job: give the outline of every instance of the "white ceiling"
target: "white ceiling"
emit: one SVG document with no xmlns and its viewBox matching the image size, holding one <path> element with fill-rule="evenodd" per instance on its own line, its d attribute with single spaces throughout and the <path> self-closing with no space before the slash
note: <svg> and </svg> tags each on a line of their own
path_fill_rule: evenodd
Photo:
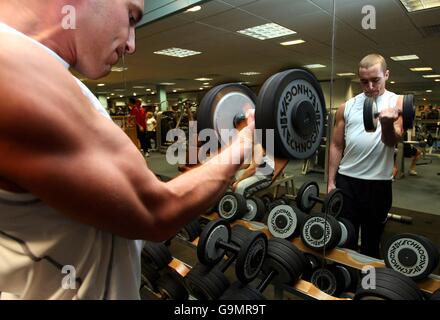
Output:
<svg viewBox="0 0 440 320">
<path fill-rule="evenodd" d="M 194 13 L 180 13 L 137 29 L 137 51 L 135 55 L 127 57 L 125 63 L 128 69 L 124 74 L 114 72 L 99 81 L 84 81 L 95 92 L 107 92 L 107 96 L 115 89 L 126 89 L 125 94 L 145 95 L 145 89 L 133 90 L 132 86 L 143 85 L 155 90 L 157 83 L 172 82 L 177 85 L 167 87 L 169 91 L 178 88 L 188 91 L 198 91 L 201 85 L 195 78 L 204 77 L 214 78 L 210 85 L 232 81 L 247 81 L 256 86 L 260 85 L 272 74 L 283 69 L 314 63 L 325 64 L 327 68 L 311 70 L 321 80 L 331 79 L 332 7 L 333 0 L 212 0 L 202 4 L 202 10 Z M 334 61 L 335 73 L 346 72 L 356 72 L 358 61 L 365 55 L 372 52 L 379 52 L 387 58 L 392 79 L 397 84 L 389 84 L 389 89 L 399 93 L 414 92 L 419 100 L 426 98 L 428 103 L 440 103 L 440 82 L 422 78 L 422 73 L 410 72 L 409 67 L 431 66 L 438 75 L 440 68 L 440 26 L 430 28 L 439 32 L 427 38 L 421 28 L 440 24 L 440 8 L 409 14 L 398 0 L 336 0 L 335 57 Z M 263 41 L 240 35 L 235 31 L 270 22 L 274 22 L 296 31 L 296 35 Z M 152 52 L 171 47 L 177 47 L 204 52 L 202 54 L 186 58 L 176 58 L 157 55 Z M 361 23 L 363 17 L 362 8 L 367 4 L 376 7 L 377 30 L 363 30 Z M 393 62 L 389 56 L 416 54 L 421 60 L 401 62 Z M 302 38 L 306 43 L 287 47 L 281 46 L 279 42 Z M 262 72 L 257 76 L 243 76 L 239 73 L 247 71 Z M 96 83 L 106 83 L 105 88 L 97 88 Z M 170 100 L 183 94 L 170 94 Z M 428 89 L 434 92 L 425 93 Z M 152 96 L 153 102 L 158 99 Z"/>
</svg>

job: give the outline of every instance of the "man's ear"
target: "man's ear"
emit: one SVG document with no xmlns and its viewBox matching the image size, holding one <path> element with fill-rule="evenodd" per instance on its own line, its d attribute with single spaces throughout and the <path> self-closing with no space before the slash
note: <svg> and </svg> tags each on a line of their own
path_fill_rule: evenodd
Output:
<svg viewBox="0 0 440 320">
<path fill-rule="evenodd" d="M 390 75 L 390 71 L 388 70 L 386 70 L 385 75 L 385 80 L 388 80 Z"/>
</svg>

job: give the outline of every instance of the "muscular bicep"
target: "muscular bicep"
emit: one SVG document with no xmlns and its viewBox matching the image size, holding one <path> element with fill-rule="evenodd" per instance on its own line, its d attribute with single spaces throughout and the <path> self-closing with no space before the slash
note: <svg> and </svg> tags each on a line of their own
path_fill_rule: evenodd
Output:
<svg viewBox="0 0 440 320">
<path fill-rule="evenodd" d="M 11 46 L 4 47 L 0 54 L 0 64 L 6 68 L 0 68 L 0 111 L 0 177 L 35 195 L 53 208 L 77 221 L 130 238 L 157 238 L 162 217 L 151 212 L 170 212 L 170 207 L 164 198 L 169 196 L 170 190 L 149 171 L 142 156 L 122 130 L 99 114 L 81 92 L 76 82 L 66 69 L 54 59 L 35 47 L 19 50 L 13 54 L 14 49 L 28 46 L 22 40 L 9 38 L 8 42 Z"/>
<path fill-rule="evenodd" d="M 333 146 L 340 150 L 342 150 L 345 146 L 345 120 L 344 118 L 345 104 L 344 104 L 340 106 L 340 107 L 337 111 L 335 117 L 335 125 L 333 130 L 332 141 Z"/>
</svg>

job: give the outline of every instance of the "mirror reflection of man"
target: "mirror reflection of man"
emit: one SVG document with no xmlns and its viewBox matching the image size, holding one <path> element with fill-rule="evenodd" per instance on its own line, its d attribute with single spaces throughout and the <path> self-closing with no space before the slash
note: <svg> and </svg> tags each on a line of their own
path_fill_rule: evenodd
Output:
<svg viewBox="0 0 440 320">
<path fill-rule="evenodd" d="M 380 242 L 389 210 L 392 204 L 392 181 L 395 145 L 400 141 L 403 135 L 403 122 L 398 113 L 398 106 L 402 105 L 403 98 L 387 90 L 386 83 L 390 74 L 385 60 L 380 54 L 369 54 L 361 60 L 359 66 L 359 75 L 362 93 L 344 103 L 336 112 L 336 121 L 330 148 L 328 193 L 336 187 L 342 189 L 344 196 L 344 202 L 342 216 L 350 220 L 356 228 L 356 240 L 361 229 L 361 253 L 374 257 L 379 258 L 380 254 Z M 363 121 L 363 104 L 367 97 L 375 98 L 380 113 L 377 131 L 370 133 L 365 131 Z"/>
</svg>

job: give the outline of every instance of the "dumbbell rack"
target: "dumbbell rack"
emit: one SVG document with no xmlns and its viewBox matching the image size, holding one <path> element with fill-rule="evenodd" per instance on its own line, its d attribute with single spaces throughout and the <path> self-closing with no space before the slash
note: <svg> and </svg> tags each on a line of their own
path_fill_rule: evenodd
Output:
<svg viewBox="0 0 440 320">
<path fill-rule="evenodd" d="M 321 253 L 314 251 L 303 244 L 300 238 L 295 238 L 291 241 L 297 248 L 304 252 L 313 254 L 321 257 L 327 260 L 360 270 L 365 267 L 369 266 L 373 267 L 382 268 L 386 267 L 384 261 L 363 255 L 355 251 L 344 248 L 335 248 L 326 252 L 325 258 Z M 417 283 L 420 289 L 428 293 L 432 293 L 436 290 L 440 288 L 440 276 L 432 274 L 427 278 Z M 259 222 L 240 220 L 236 220 L 230 225 L 238 224 L 242 225 L 252 231 L 259 231 L 265 233 L 268 238 L 269 239 L 273 237 L 265 224 Z M 219 219 L 219 216 L 215 213 L 213 213 L 202 217 L 211 220 Z M 298 286 L 303 289 L 307 287 L 307 285 L 300 282 Z"/>
<path fill-rule="evenodd" d="M 275 292 L 281 295 L 279 290 L 292 292 L 299 293 L 301 297 L 308 299 L 323 300 L 352 300 L 348 298 L 340 298 L 329 295 L 319 289 L 311 283 L 300 279 L 295 284 L 293 287 L 281 286 L 283 287 L 275 287 Z M 190 267 L 181 261 L 173 257 L 173 261 L 168 265 L 173 268 L 180 274 L 184 276 L 188 273 L 191 267 Z M 199 238 L 195 239 L 192 243 L 179 238 L 174 238 L 185 245 L 187 245 L 196 248 L 199 240 Z"/>
</svg>

